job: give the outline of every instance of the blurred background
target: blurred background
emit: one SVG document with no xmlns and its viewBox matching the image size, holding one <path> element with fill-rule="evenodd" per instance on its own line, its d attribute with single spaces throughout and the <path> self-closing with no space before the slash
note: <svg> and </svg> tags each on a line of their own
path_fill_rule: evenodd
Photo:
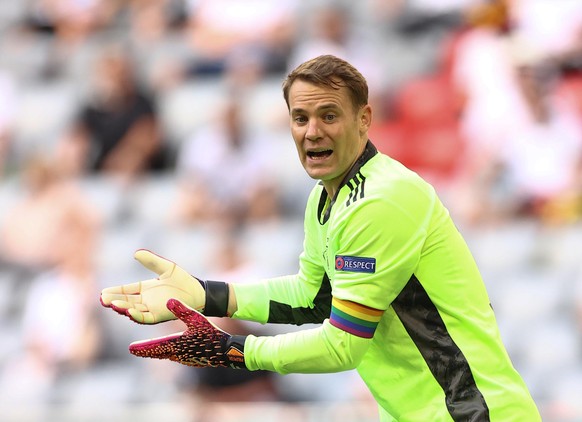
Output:
<svg viewBox="0 0 582 422">
<path fill-rule="evenodd" d="M 415 170 L 435 186 L 467 240 L 482 271 L 509 354 L 526 381 L 546 421 L 582 421 L 582 9 L 580 0 L 276 0 L 0 0 L 0 418 L 4 421 L 190 421 L 325 421 L 364 422 L 377 420 L 376 406 L 356 374 L 290 375 L 194 370 L 172 363 L 133 358 L 126 350 L 129 342 L 182 330 L 178 324 L 142 327 L 99 307 L 99 291 L 104 287 L 153 277 L 132 258 L 136 248 L 147 248 L 170 258 L 198 277 L 242 283 L 264 277 L 295 273 L 302 244 L 303 207 L 312 183 L 297 161 L 280 87 L 286 73 L 302 61 L 327 52 L 344 58 L 360 69 L 369 82 L 375 121 L 369 136 L 378 148 Z M 218 320 L 217 324 L 230 332 L 272 334 L 298 329 Z"/>
</svg>

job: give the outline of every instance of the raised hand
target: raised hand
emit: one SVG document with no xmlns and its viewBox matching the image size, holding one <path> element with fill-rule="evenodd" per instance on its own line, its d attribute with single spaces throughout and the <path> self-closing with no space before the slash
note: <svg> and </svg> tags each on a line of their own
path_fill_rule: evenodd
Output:
<svg viewBox="0 0 582 422">
<path fill-rule="evenodd" d="M 128 284 L 106 288 L 102 290 L 100 299 L 103 306 L 108 307 L 140 324 L 154 324 L 174 319 L 176 317 L 166 306 L 169 299 L 174 298 L 183 302 L 193 309 L 200 310 L 205 308 L 206 292 L 202 281 L 192 276 L 176 264 L 148 250 L 140 249 L 134 255 L 135 259 L 148 269 L 157 274 L 159 277 Z"/>
</svg>

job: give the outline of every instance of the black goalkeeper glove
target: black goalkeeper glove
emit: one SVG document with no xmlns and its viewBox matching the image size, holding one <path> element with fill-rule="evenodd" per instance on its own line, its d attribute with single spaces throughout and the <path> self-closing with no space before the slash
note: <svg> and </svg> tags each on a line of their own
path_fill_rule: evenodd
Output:
<svg viewBox="0 0 582 422">
<path fill-rule="evenodd" d="M 159 338 L 135 342 L 129 346 L 129 352 L 136 356 L 160 359 L 168 359 L 185 365 L 197 367 L 228 367 L 236 369 L 246 369 L 244 361 L 244 343 L 247 336 L 231 335 L 221 330 L 210 322 L 205 316 L 176 299 L 169 299 L 166 308 L 187 325 L 186 331 Z"/>
</svg>

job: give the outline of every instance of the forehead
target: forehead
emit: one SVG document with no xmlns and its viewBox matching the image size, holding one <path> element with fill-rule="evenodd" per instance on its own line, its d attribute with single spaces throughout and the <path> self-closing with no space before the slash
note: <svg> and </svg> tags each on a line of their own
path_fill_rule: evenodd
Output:
<svg viewBox="0 0 582 422">
<path fill-rule="evenodd" d="M 326 107 L 351 108 L 351 101 L 348 89 L 344 85 L 338 89 L 326 86 L 316 84 L 302 80 L 296 80 L 291 86 L 289 92 L 289 106 L 291 111 L 299 109 L 303 110 L 314 109 L 325 106 Z"/>
</svg>

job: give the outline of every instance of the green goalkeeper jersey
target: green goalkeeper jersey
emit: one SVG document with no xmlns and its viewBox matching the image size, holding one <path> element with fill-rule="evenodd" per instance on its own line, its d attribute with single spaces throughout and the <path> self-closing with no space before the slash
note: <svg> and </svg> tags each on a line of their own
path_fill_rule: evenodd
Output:
<svg viewBox="0 0 582 422">
<path fill-rule="evenodd" d="M 308 199 L 305 216 L 305 241 L 298 274 L 249 285 L 234 285 L 239 309 L 233 317 L 273 323 L 322 323 L 321 327 L 272 337 L 248 337 L 245 346 L 245 362 L 250 369 L 266 369 L 282 372 L 331 372 L 355 367 L 379 404 L 382 420 L 413 421 L 540 421 L 540 416 L 526 386 L 512 364 L 502 343 L 489 298 L 473 257 L 433 188 L 416 174 L 380 152 L 368 141 L 365 151 L 348 174 L 334 198 L 329 198 L 321 183 L 315 186 Z"/>
</svg>

